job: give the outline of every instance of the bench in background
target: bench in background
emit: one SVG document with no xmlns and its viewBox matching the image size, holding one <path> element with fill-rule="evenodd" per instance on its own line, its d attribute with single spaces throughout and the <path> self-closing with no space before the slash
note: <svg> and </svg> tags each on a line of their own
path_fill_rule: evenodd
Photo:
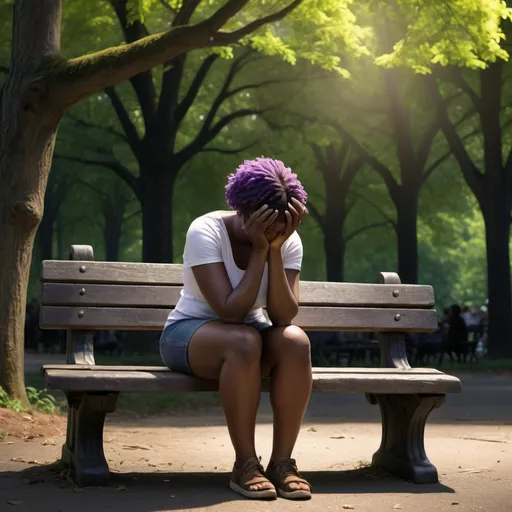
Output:
<svg viewBox="0 0 512 512">
<path fill-rule="evenodd" d="M 182 265 L 109 262 L 94 262 L 92 246 L 73 246 L 70 255 L 71 261 L 43 261 L 41 277 L 43 288 L 40 322 L 41 329 L 65 329 L 67 333 L 67 365 L 44 365 L 42 369 L 47 389 L 64 391 L 69 405 L 66 443 L 63 447 L 62 457 L 79 485 L 102 485 L 108 482 L 109 470 L 103 449 L 103 429 L 106 415 L 114 411 L 119 392 L 164 391 L 212 391 L 218 389 L 217 382 L 204 380 L 173 372 L 164 367 L 132 366 L 99 366 L 94 363 L 93 331 L 98 329 L 161 330 L 169 312 L 179 299 L 182 283 Z M 438 472 L 426 455 L 424 445 L 424 427 L 430 411 L 442 405 L 446 393 L 460 393 L 462 385 L 458 379 L 433 369 L 412 369 L 407 360 L 404 337 L 407 332 L 432 332 L 437 326 L 433 289 L 429 286 L 401 285 L 397 274 L 383 273 L 379 284 L 300 282 L 300 312 L 294 322 L 305 330 L 338 331 L 372 331 L 380 333 L 381 368 L 313 368 L 313 392 L 364 393 L 369 402 L 380 406 L 382 421 L 382 442 L 371 463 L 401 478 L 418 483 L 438 482 Z M 264 379 L 262 388 L 268 391 L 268 380 Z"/>
</svg>

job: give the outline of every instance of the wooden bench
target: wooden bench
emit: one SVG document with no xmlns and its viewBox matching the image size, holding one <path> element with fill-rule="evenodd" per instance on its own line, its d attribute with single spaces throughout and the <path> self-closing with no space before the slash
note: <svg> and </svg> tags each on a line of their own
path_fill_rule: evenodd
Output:
<svg viewBox="0 0 512 512">
<path fill-rule="evenodd" d="M 182 282 L 181 265 L 104 262 L 94 262 L 92 246 L 73 246 L 70 255 L 71 261 L 43 261 L 41 277 L 43 288 L 40 324 L 42 329 L 67 329 L 67 364 L 42 366 L 46 389 L 64 391 L 69 405 L 66 443 L 63 447 L 62 457 L 79 485 L 103 485 L 109 480 L 109 470 L 103 449 L 103 431 L 106 414 L 115 410 L 118 393 L 148 391 L 217 391 L 217 382 L 203 380 L 172 372 L 164 367 L 124 366 L 95 366 L 92 336 L 96 329 L 161 330 L 169 312 L 179 299 Z M 376 331 L 380 333 L 381 368 L 313 368 L 313 392 L 364 393 L 369 402 L 380 406 L 382 421 L 382 443 L 373 457 L 372 464 L 402 478 L 418 483 L 438 482 L 438 472 L 425 455 L 424 428 L 429 413 L 443 403 L 445 394 L 461 392 L 461 384 L 458 379 L 433 369 L 412 369 L 407 362 L 404 338 L 406 332 L 430 332 L 437 326 L 433 289 L 428 286 L 401 285 L 397 274 L 382 273 L 380 285 L 364 284 L 301 282 L 300 312 L 294 323 L 308 330 Z M 262 388 L 269 390 L 266 379 Z"/>
</svg>

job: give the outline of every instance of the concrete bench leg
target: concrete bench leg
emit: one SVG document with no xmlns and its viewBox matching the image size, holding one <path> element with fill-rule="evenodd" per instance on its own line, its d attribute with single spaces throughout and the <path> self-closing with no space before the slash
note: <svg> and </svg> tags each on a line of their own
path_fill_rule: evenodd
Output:
<svg viewBox="0 0 512 512">
<path fill-rule="evenodd" d="M 384 395 L 369 394 L 365 395 L 371 404 L 380 406 L 382 421 L 382 441 L 379 449 L 374 455 L 372 461 L 373 466 L 382 468 L 392 475 L 417 483 L 438 483 L 438 473 L 436 468 L 429 460 L 425 452 L 424 439 L 425 425 L 430 412 L 444 403 L 444 395 L 426 395 L 388 394 Z"/>
<path fill-rule="evenodd" d="M 110 474 L 108 464 L 105 458 L 103 447 L 103 431 L 106 414 L 114 411 L 117 403 L 117 393 L 67 393 L 68 405 L 68 417 L 66 442 L 62 450 L 62 461 L 71 469 L 72 477 L 78 486 L 104 485 L 108 483 Z"/>
</svg>

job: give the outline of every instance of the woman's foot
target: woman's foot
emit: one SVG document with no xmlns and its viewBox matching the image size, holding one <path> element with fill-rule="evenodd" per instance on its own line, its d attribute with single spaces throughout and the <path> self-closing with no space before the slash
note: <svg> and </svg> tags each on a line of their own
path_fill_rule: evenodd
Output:
<svg viewBox="0 0 512 512">
<path fill-rule="evenodd" d="M 298 470 L 294 459 L 282 459 L 269 462 L 266 473 L 269 479 L 275 486 L 279 495 L 284 498 L 293 500 L 300 499 L 304 500 L 311 498 L 312 487 L 301 475 Z"/>
<path fill-rule="evenodd" d="M 264 470 L 259 461 L 256 457 L 251 457 L 242 464 L 238 465 L 235 462 L 230 482 L 230 488 L 234 491 L 245 497 L 253 499 L 277 499 L 277 493 L 274 486 L 264 474 Z"/>
</svg>

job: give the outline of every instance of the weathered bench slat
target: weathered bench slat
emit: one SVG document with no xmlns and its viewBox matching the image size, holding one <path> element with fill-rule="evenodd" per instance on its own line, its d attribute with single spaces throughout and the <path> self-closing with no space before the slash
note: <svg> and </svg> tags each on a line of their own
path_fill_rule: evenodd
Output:
<svg viewBox="0 0 512 512">
<path fill-rule="evenodd" d="M 339 374 L 343 375 L 348 373 L 353 374 L 374 374 L 391 375 L 395 374 L 404 375 L 415 374 L 413 375 L 434 374 L 443 375 L 443 372 L 432 368 L 413 368 L 406 370 L 391 368 L 335 368 L 318 367 L 313 369 L 313 374 Z M 171 372 L 166 366 L 130 366 L 118 365 L 114 366 L 104 365 L 51 364 L 41 366 L 42 373 L 48 370 L 87 371 L 104 372 L 102 371 L 129 372 L 139 371 L 146 372 Z"/>
<path fill-rule="evenodd" d="M 437 326 L 437 317 L 434 310 L 421 310 L 386 308 L 381 309 L 371 308 L 341 308 L 329 307 L 319 308 L 306 306 L 300 308 L 299 314 L 293 322 L 306 330 L 316 330 L 402 332 L 410 331 L 417 332 L 426 332 L 435 330 Z M 144 308 L 112 308 L 45 306 L 41 308 L 40 324 L 41 328 L 52 329 L 94 329 L 161 330 L 165 324 L 169 311 L 168 309 Z"/>
<path fill-rule="evenodd" d="M 97 392 L 101 391 L 124 392 L 183 391 L 216 391 L 219 384 L 215 381 L 208 381 L 173 372 L 149 371 L 90 371 L 49 369 L 45 371 L 45 388 L 50 389 L 59 389 L 67 391 L 80 391 Z M 417 374 L 413 372 L 391 373 L 356 373 L 349 370 L 344 372 L 313 374 L 313 392 L 320 392 L 387 394 L 389 393 L 410 394 L 422 393 L 439 394 L 460 392 L 460 382 L 457 378 L 443 374 Z M 264 390 L 268 390 L 268 381 L 263 379 Z"/>
<path fill-rule="evenodd" d="M 167 285 L 183 285 L 182 265 L 176 264 L 137 263 L 111 262 L 46 260 L 42 262 L 41 281 L 48 282 L 101 283 L 106 282 L 121 284 L 144 284 Z"/>
<path fill-rule="evenodd" d="M 434 292 L 430 286 L 418 286 L 398 285 L 394 287 L 387 285 L 378 285 L 343 283 L 327 283 L 302 281 L 300 285 L 300 301 L 302 305 L 348 306 L 363 307 L 381 306 L 388 307 L 427 308 L 434 306 Z M 170 307 L 175 306 L 180 297 L 181 285 L 175 286 L 163 285 L 159 286 L 79 283 L 44 283 L 42 302 L 45 305 L 92 306 L 131 306 L 154 307 Z"/>
</svg>

